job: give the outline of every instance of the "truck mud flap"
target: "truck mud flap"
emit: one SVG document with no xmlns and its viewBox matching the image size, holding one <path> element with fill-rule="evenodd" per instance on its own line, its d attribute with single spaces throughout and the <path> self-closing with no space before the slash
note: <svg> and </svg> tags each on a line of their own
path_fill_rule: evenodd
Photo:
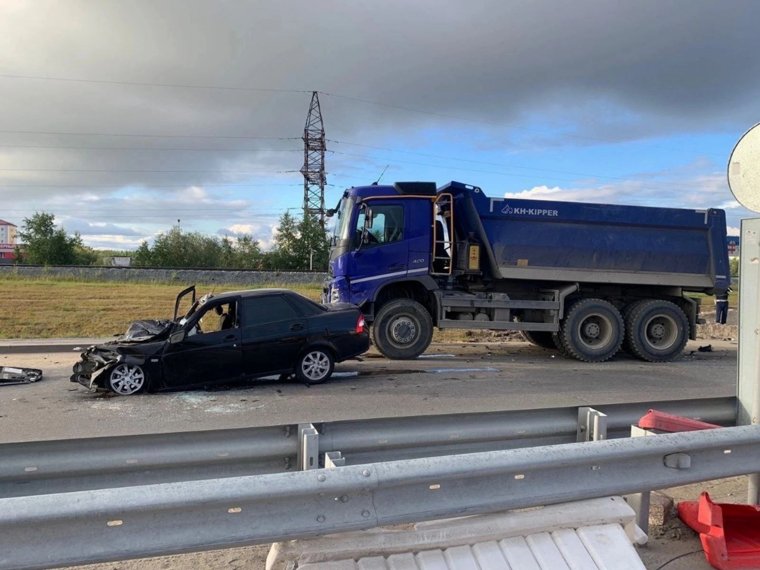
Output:
<svg viewBox="0 0 760 570">
<path fill-rule="evenodd" d="M 42 370 L 27 368 L 21 368 L 6 366 L 0 366 L 0 385 L 21 384 L 33 383 L 42 379 Z"/>
</svg>

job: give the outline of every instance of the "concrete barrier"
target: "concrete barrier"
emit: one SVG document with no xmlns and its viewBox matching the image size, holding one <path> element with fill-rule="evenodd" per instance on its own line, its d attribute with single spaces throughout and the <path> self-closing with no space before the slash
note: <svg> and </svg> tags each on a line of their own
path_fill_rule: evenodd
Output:
<svg viewBox="0 0 760 570">
<path fill-rule="evenodd" d="M 87 281 L 134 282 L 160 282 L 184 284 L 200 283 L 207 284 L 236 284 L 254 286 L 277 284 L 286 286 L 293 285 L 322 285 L 327 275 L 320 272 L 288 272 L 241 270 L 158 268 L 96 266 L 43 266 L 21 265 L 0 265 L 0 277 L 13 276 L 36 278 L 68 279 Z"/>
</svg>

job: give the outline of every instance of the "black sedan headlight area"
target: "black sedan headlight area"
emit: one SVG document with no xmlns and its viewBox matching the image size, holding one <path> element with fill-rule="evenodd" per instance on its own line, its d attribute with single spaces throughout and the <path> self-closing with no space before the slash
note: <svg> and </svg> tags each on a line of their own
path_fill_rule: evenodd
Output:
<svg viewBox="0 0 760 570">
<path fill-rule="evenodd" d="M 91 346 L 82 353 L 80 359 L 73 367 L 73 373 L 69 380 L 76 382 L 88 388 L 92 388 L 99 371 L 101 371 L 110 366 L 116 364 L 122 360 L 123 356 L 116 351 L 97 346 Z"/>
</svg>

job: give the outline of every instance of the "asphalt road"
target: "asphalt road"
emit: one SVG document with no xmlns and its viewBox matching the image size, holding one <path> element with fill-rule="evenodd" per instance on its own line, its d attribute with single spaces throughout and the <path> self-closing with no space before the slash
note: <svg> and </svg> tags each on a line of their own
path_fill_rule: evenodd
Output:
<svg viewBox="0 0 760 570">
<path fill-rule="evenodd" d="M 213 391 L 199 390 L 123 397 L 91 392 L 67 379 L 78 356 L 68 343 L 58 343 L 54 352 L 7 341 L 0 347 L 0 366 L 43 368 L 44 380 L 34 384 L 0 386 L 0 444 L 5 442 L 214 429 L 377 417 L 520 409 L 735 395 L 737 342 L 702 340 L 689 343 L 683 359 L 667 364 L 649 364 L 622 355 L 602 364 L 585 364 L 521 342 L 434 344 L 423 358 L 412 361 L 388 361 L 372 351 L 359 360 L 338 364 L 335 377 L 327 384 L 309 387 L 293 382 L 260 381 Z M 87 566 L 91 570 L 155 570 L 194 567 L 263 568 L 267 545 Z M 668 570 L 709 569 L 695 534 L 676 522 L 650 537 L 649 546 L 639 551 L 648 569 L 657 569 L 666 563 Z M 732 500 L 747 486 L 743 480 L 701 485 L 683 492 L 684 497 L 693 499 L 706 487 L 716 498 Z M 697 347 L 711 344 L 711 352 L 699 352 Z"/>
<path fill-rule="evenodd" d="M 492 344 L 434 344 L 424 357 L 413 361 L 389 361 L 370 351 L 362 360 L 338 364 L 334 378 L 327 384 L 309 387 L 293 382 L 260 381 L 223 389 L 122 396 L 91 392 L 67 379 L 79 354 L 73 351 L 24 353 L 2 351 L 0 365 L 41 368 L 45 379 L 35 384 L 0 386 L 0 443 L 5 442 L 214 429 L 381 417 L 537 408 L 735 395 L 737 344 L 725 341 L 690 341 L 683 359 L 668 364 L 651 364 L 623 356 L 602 364 L 589 364 L 563 358 L 556 353 L 515 341 Z M 697 352 L 697 347 L 711 343 L 713 352 Z"/>
</svg>

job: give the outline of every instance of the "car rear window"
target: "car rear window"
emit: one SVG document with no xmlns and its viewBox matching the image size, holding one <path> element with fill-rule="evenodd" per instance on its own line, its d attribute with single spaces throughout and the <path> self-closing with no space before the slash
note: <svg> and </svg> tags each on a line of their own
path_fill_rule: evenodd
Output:
<svg viewBox="0 0 760 570">
<path fill-rule="evenodd" d="M 300 314 L 307 316 L 315 315 L 326 311 L 325 307 L 297 294 L 293 294 L 286 297 L 288 301 L 292 303 L 297 309 Z"/>
</svg>

